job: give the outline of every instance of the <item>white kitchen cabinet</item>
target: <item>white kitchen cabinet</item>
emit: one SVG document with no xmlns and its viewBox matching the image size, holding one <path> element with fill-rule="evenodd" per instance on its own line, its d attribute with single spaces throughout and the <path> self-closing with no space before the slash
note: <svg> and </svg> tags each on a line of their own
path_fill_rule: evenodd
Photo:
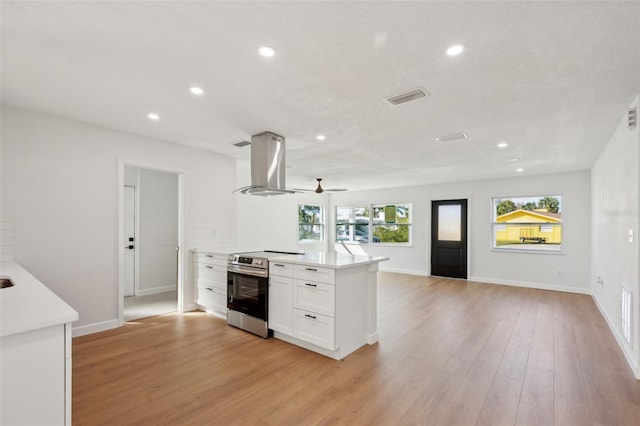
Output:
<svg viewBox="0 0 640 426">
<path fill-rule="evenodd" d="M 311 281 L 333 284 L 335 283 L 335 275 L 336 271 L 333 269 L 324 267 L 320 267 L 313 265 L 293 265 L 293 273 L 296 278 L 302 279 L 313 280 Z"/>
<path fill-rule="evenodd" d="M 228 254 L 221 252 L 202 252 L 198 251 L 194 253 L 195 257 L 195 268 L 196 302 L 203 310 L 226 318 L 227 308 L 227 262 Z"/>
<path fill-rule="evenodd" d="M 293 265 L 285 263 L 275 262 L 269 262 L 269 269 L 268 318 L 269 329 L 289 335 L 293 335 L 293 310 Z"/>
<path fill-rule="evenodd" d="M 378 262 L 387 258 L 379 257 L 346 257 L 323 253 L 309 253 L 305 255 L 289 256 L 270 260 L 270 280 L 269 323 L 275 337 L 335 359 L 341 359 L 366 344 L 372 344 L 377 341 L 376 288 L 376 273 L 378 269 Z M 287 321 L 291 321 L 290 327 Z"/>
<path fill-rule="evenodd" d="M 299 339 L 330 350 L 336 349 L 335 340 L 335 270 L 311 265 L 293 265 L 294 287 L 294 331 L 293 336 Z"/>
<path fill-rule="evenodd" d="M 335 350 L 335 320 L 333 317 L 299 309 L 294 309 L 294 337 L 326 349 Z"/>
<path fill-rule="evenodd" d="M 305 280 L 295 279 L 293 293 L 294 307 L 298 309 L 305 310 L 333 317 L 335 313 L 335 285 Z"/>
<path fill-rule="evenodd" d="M 72 347 L 71 349 L 72 322 L 78 319 L 78 313 L 15 262 L 2 263 L 3 275 L 8 276 L 14 283 L 13 287 L 5 288 L 0 291 L 0 425 L 71 425 Z"/>
<path fill-rule="evenodd" d="M 269 329 L 291 335 L 293 334 L 292 288 L 294 280 L 290 277 L 275 275 L 271 275 L 269 279 L 268 308 L 268 325 Z"/>
</svg>

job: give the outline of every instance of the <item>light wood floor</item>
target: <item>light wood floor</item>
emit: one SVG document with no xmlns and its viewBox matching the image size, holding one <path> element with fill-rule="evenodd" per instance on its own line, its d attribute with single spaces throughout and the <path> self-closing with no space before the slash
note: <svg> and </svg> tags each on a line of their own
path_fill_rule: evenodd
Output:
<svg viewBox="0 0 640 426">
<path fill-rule="evenodd" d="M 380 272 L 379 277 L 379 344 L 362 348 L 339 362 L 272 338 L 265 340 L 227 325 L 225 321 L 199 312 L 151 317 L 117 329 L 73 339 L 73 423 L 79 425 L 201 425 L 216 424 L 301 425 L 314 424 L 385 425 L 408 424 L 445 425 L 640 425 L 640 382 L 635 380 L 612 336 L 590 296 Z"/>
</svg>

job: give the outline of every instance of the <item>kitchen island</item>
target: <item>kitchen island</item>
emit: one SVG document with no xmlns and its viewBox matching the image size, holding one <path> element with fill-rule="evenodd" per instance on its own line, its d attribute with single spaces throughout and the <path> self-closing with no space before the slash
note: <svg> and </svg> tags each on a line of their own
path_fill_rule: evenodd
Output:
<svg viewBox="0 0 640 426">
<path fill-rule="evenodd" d="M 378 341 L 377 320 L 377 279 L 378 263 L 389 259 L 381 256 L 362 256 L 331 252 L 311 252 L 299 255 L 285 255 L 269 259 L 269 328 L 274 331 L 274 337 L 338 360 L 343 358 L 366 344 L 373 344 Z"/>
<path fill-rule="evenodd" d="M 15 425 L 21 424 L 54 425 L 71 424 L 71 322 L 78 320 L 78 313 L 18 264 L 14 262 L 1 262 L 0 267 L 2 276 L 14 285 L 0 289 L 0 368 L 2 380 L 0 386 L 0 424 Z"/>
</svg>

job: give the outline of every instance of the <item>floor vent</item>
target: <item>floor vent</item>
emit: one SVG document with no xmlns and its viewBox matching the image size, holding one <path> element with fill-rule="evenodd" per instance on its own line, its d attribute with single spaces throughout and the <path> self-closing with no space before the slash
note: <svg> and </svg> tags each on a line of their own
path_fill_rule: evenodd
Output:
<svg viewBox="0 0 640 426">
<path fill-rule="evenodd" d="M 626 288 L 622 286 L 621 311 L 621 329 L 623 336 L 628 343 L 631 344 L 631 334 L 632 314 L 631 310 L 632 302 L 632 292 Z"/>
<path fill-rule="evenodd" d="M 632 129 L 636 127 L 637 123 L 637 107 L 632 107 L 628 112 L 628 129 Z"/>
</svg>

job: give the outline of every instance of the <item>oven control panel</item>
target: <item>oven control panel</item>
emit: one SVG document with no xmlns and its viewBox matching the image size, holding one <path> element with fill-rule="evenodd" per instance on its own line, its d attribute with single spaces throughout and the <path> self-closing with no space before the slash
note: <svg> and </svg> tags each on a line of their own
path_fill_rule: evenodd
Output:
<svg viewBox="0 0 640 426">
<path fill-rule="evenodd" d="M 230 264 L 248 265 L 252 266 L 261 267 L 266 267 L 267 263 L 264 259 L 260 258 L 246 256 L 238 255 L 230 255 L 228 259 Z"/>
</svg>

